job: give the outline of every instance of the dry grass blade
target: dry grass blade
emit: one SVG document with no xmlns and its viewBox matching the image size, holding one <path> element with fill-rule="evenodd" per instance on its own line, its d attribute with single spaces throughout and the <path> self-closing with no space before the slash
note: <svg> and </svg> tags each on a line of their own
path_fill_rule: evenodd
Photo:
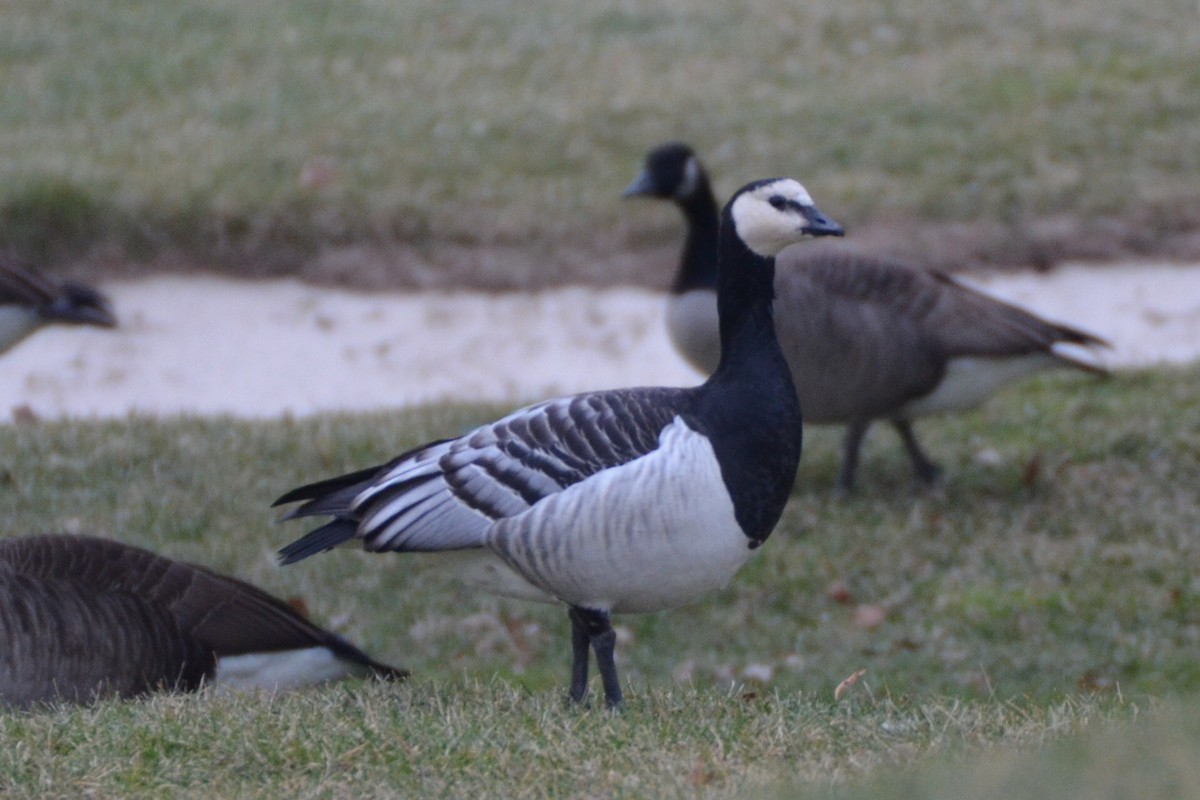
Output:
<svg viewBox="0 0 1200 800">
<path fill-rule="evenodd" d="M 834 690 L 834 698 L 835 702 L 839 701 L 844 693 L 855 686 L 859 680 L 867 671 L 865 668 L 856 671 L 849 676 L 838 683 Z"/>
</svg>

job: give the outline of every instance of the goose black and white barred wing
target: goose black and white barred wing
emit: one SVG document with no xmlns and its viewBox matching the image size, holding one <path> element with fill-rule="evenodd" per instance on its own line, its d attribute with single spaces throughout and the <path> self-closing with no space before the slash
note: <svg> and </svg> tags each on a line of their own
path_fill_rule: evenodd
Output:
<svg viewBox="0 0 1200 800">
<path fill-rule="evenodd" d="M 434 442 L 405 454 L 385 466 L 294 490 L 276 503 L 308 500 L 288 517 L 330 514 L 336 519 L 281 551 L 287 564 L 355 537 L 362 538 L 365 550 L 436 551 L 483 547 L 486 530 L 496 521 L 524 513 L 544 499 L 605 470 L 626 464 L 657 449 L 661 432 L 677 414 L 687 413 L 689 390 L 656 388 L 587 393 L 549 401 L 519 410 L 456 439 Z"/>
</svg>

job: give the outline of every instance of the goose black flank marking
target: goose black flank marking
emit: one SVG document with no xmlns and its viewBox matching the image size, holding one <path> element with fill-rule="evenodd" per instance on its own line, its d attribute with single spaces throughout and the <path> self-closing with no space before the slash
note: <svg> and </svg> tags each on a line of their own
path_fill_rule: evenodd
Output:
<svg viewBox="0 0 1200 800">
<path fill-rule="evenodd" d="M 464 580 L 505 595 L 568 604 L 572 629 L 571 699 L 579 703 L 586 696 L 589 647 L 595 654 L 608 706 L 618 706 L 622 697 L 613 659 L 612 613 L 653 611 L 681 605 L 723 586 L 776 525 L 794 480 L 801 444 L 800 414 L 790 376 L 770 321 L 774 254 L 784 245 L 814 236 L 840 235 L 841 228 L 821 215 L 801 185 L 787 178 L 753 183 L 740 190 L 725 209 L 719 249 L 721 334 L 725 355 L 713 377 L 694 388 L 640 388 L 586 393 L 529 406 L 459 437 L 419 447 L 383 466 L 292 490 L 276 503 L 305 501 L 287 517 L 331 515 L 333 519 L 280 551 L 286 564 L 357 538 L 366 550 L 442 552 Z"/>
<path fill-rule="evenodd" d="M 1104 370 L 1056 349 L 1058 345 L 1108 346 L 1102 339 L 1074 328 L 1046 321 L 1024 310 L 963 286 L 947 275 L 861 254 L 796 246 L 777 257 L 775 317 L 781 348 L 792 370 L 806 423 L 848 425 L 838 486 L 843 492 L 852 489 L 861 441 L 875 419 L 889 419 L 902 438 L 919 479 L 932 483 L 940 472 L 918 443 L 910 421 L 919 415 L 972 408 L 1004 384 L 1043 367 L 1066 366 L 1099 373 Z M 625 191 L 625 196 L 648 195 L 677 203 L 687 223 L 683 252 L 667 311 L 668 330 L 677 349 L 702 372 L 714 371 L 721 353 L 716 304 L 717 211 L 708 177 L 690 146 L 670 142 L 649 152 L 642 172 Z"/>
<path fill-rule="evenodd" d="M 44 325 L 59 323 L 96 326 L 110 328 L 118 324 L 106 297 L 90 287 L 75 283 L 58 284 L 10 260 L 0 262 L 0 353 L 4 352 Z"/>
<path fill-rule="evenodd" d="M 106 696 L 131 697 L 161 690 L 195 691 L 203 682 L 268 688 L 319 682 L 354 675 L 374 674 L 384 678 L 401 678 L 407 673 L 374 661 L 341 637 L 310 623 L 285 603 L 242 581 L 117 542 L 88 536 L 46 535 L 0 540 L 0 705 L 24 708 L 44 703 L 87 702 Z"/>
</svg>

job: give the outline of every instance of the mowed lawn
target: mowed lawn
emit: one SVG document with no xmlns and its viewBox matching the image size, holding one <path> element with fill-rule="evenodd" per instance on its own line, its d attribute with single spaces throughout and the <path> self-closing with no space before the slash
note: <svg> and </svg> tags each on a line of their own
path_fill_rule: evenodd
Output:
<svg viewBox="0 0 1200 800">
<path fill-rule="evenodd" d="M 1200 578 L 1200 369 L 1125 372 L 1107 381 L 1056 375 L 1014 386 L 976 414 L 922 424 L 925 442 L 948 471 L 943 489 L 913 493 L 904 456 L 887 429 L 873 432 L 853 500 L 834 498 L 839 432 L 810 429 L 794 497 L 771 541 L 726 590 L 683 610 L 617 620 L 628 707 L 618 715 L 564 705 L 570 632 L 562 609 L 485 597 L 447 582 L 421 559 L 337 551 L 282 570 L 273 553 L 308 528 L 277 523 L 269 502 L 295 484 L 380 462 L 423 440 L 458 433 L 504 409 L 438 406 L 389 414 L 256 422 L 190 419 L 23 423 L 0 427 L 0 536 L 67 530 L 106 535 L 223 570 L 295 599 L 379 658 L 414 670 L 406 685 L 351 683 L 274 698 L 198 695 L 0 716 L 0 796 L 213 797 L 645 797 L 760 796 L 1076 798 L 1200 796 Z M 680 229 L 674 209 L 618 199 L 647 149 L 665 139 L 687 139 L 703 154 L 723 195 L 748 179 L 784 173 L 804 180 L 823 210 L 855 231 L 892 225 L 913 255 L 1047 264 L 1064 255 L 1179 254 L 1200 223 L 1200 11 L 1193 0 L 949 4 L 927 0 L 822 4 L 753 0 L 648 5 L 606 0 L 299 2 L 7 0 L 0 11 L 0 246 L 54 270 L 221 269 L 251 276 L 282 274 L 368 286 L 532 288 L 566 283 L 666 285 L 668 273 L 645 265 L 672 263 Z"/>
<path fill-rule="evenodd" d="M 845 502 L 832 496 L 838 453 L 837 431 L 811 429 L 792 503 L 767 546 L 727 589 L 694 606 L 654 615 L 621 618 L 620 667 L 630 686 L 622 715 L 564 706 L 570 632 L 562 609 L 487 597 L 449 583 L 417 558 L 336 551 L 284 569 L 276 566 L 273 551 L 307 529 L 303 523 L 276 524 L 268 503 L 292 485 L 383 460 L 420 440 L 458 432 L 499 412 L 493 408 L 434 407 L 378 416 L 337 416 L 275 422 L 195 419 L 20 424 L 0 429 L 0 517 L 5 535 L 60 530 L 96 532 L 228 571 L 285 596 L 302 598 L 313 613 L 380 657 L 415 671 L 407 685 L 348 684 L 279 698 L 196 696 L 0 718 L 0 784 L 20 795 L 142 792 L 213 796 L 514 795 L 677 796 L 806 790 L 883 791 L 863 784 L 940 786 L 945 767 L 911 772 L 930 761 L 987 758 L 979 768 L 949 770 L 955 781 L 1052 773 L 1066 785 L 1083 786 L 1081 768 L 1092 757 L 1112 774 L 1114 762 L 1091 751 L 1145 725 L 1171 744 L 1142 765 L 1166 763 L 1163 769 L 1115 770 L 1123 780 L 1150 781 L 1171 773 L 1172 754 L 1200 752 L 1195 726 L 1169 722 L 1188 716 L 1174 709 L 1199 688 L 1200 402 L 1195 368 L 1124 373 L 1108 380 L 1053 375 L 1009 389 L 976 414 L 924 423 L 926 440 L 949 474 L 941 491 L 913 493 L 902 453 L 886 429 L 874 433 L 864 461 L 859 495 Z M 838 684 L 861 669 L 866 671 L 835 700 Z M 1043 751 L 1050 742 L 1082 733 L 1085 739 Z"/>
<path fill-rule="evenodd" d="M 365 284 L 525 287 L 568 282 L 664 284 L 668 279 L 619 254 L 676 242 L 678 222 L 672 210 L 618 199 L 647 149 L 665 139 L 687 139 L 705 156 L 723 196 L 750 179 L 783 174 L 804 180 L 823 209 L 855 233 L 880 222 L 897 226 L 890 243 L 915 256 L 1046 263 L 1064 255 L 1195 252 L 1187 237 L 1200 222 L 1200 18 L 1192 0 L 1064 0 L 1019 4 L 997 0 L 952 4 L 931 0 L 799 4 L 785 0 L 704 0 L 687 4 L 632 4 L 615 0 L 296 2 L 105 0 L 83 3 L 7 0 L 0 32 L 0 242 L 32 256 L 121 265 L 130 260 L 220 267 L 256 275 L 287 273 Z M 933 223 L 981 224 L 986 232 L 959 242 Z"/>
</svg>

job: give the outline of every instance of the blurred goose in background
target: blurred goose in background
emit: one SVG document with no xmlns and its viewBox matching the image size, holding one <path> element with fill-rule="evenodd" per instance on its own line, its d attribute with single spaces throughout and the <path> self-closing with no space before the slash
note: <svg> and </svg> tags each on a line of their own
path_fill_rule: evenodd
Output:
<svg viewBox="0 0 1200 800">
<path fill-rule="evenodd" d="M 76 283 L 56 283 L 30 270 L 11 262 L 0 263 L 0 354 L 6 351 L 43 326 L 57 323 L 95 326 L 109 328 L 117 326 L 117 320 L 107 299 L 92 288 Z"/>
<path fill-rule="evenodd" d="M 532 405 L 459 437 L 422 445 L 384 465 L 294 489 L 275 503 L 303 502 L 284 518 L 332 515 L 333 519 L 280 551 L 285 565 L 357 539 L 367 551 L 433 552 L 464 581 L 507 596 L 566 604 L 572 627 L 571 700 L 582 703 L 587 693 L 589 650 L 594 651 L 608 707 L 620 705 L 622 693 L 614 662 L 613 613 L 645 613 L 677 607 L 723 587 L 776 526 L 794 482 L 801 447 L 801 420 L 791 376 L 778 346 L 771 317 L 774 254 L 788 244 L 815 236 L 841 235 L 841 227 L 821 215 L 803 187 L 791 179 L 775 179 L 747 184 L 726 206 L 716 257 L 722 359 L 709 381 L 692 388 L 639 388 L 585 393 Z"/>
<path fill-rule="evenodd" d="M 923 451 L 913 431 L 912 420 L 922 415 L 967 410 L 978 405 L 1005 384 L 1043 369 L 1063 366 L 1103 375 L 1104 368 L 1059 349 L 1062 345 L 1109 346 L 1104 340 L 1078 329 L 1046 321 L 1022 309 L 962 285 L 948 275 L 862 254 L 794 247 L 781 252 L 776 261 L 774 316 L 780 344 L 792 370 L 806 424 L 847 424 L 837 488 L 846 493 L 853 488 L 862 440 L 873 420 L 886 418 L 898 432 L 920 481 L 933 484 L 941 470 Z M 716 298 L 717 211 L 708 176 L 691 148 L 681 143 L 667 143 L 648 153 L 641 173 L 624 191 L 625 196 L 645 195 L 675 202 L 687 222 L 684 249 L 667 310 L 668 333 L 679 352 L 703 373 L 712 373 L 720 358 Z"/>
<path fill-rule="evenodd" d="M 133 697 L 156 691 L 194 691 L 204 684 L 235 689 L 282 689 L 366 674 L 395 680 L 408 673 L 374 661 L 340 637 L 309 622 L 287 604 L 242 581 L 111 540 L 83 536 L 43 535 L 0 540 L 0 704 L 21 708 L 48 703 L 83 703 L 106 697 Z"/>
</svg>

